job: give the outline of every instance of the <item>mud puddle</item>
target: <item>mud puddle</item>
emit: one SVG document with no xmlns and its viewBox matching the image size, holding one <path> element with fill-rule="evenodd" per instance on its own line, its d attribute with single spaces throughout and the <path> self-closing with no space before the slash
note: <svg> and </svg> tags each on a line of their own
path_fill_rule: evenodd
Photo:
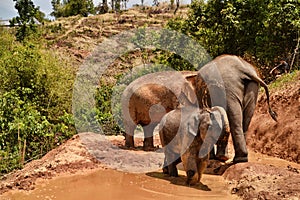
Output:
<svg viewBox="0 0 300 200">
<path fill-rule="evenodd" d="M 4 200 L 33 200 L 42 199 L 48 200 L 60 199 L 67 200 L 79 200 L 86 199 L 90 200 L 97 199 L 107 199 L 111 200 L 126 199 L 130 200 L 137 199 L 141 200 L 160 199 L 172 199 L 177 200 L 188 199 L 238 199 L 238 197 L 231 195 L 227 184 L 222 176 L 216 175 L 204 174 L 199 185 L 192 187 L 186 186 L 185 181 L 185 175 L 184 171 L 180 170 L 180 177 L 176 178 L 172 178 L 165 175 L 160 171 L 136 174 L 121 172 L 110 169 L 97 169 L 99 170 L 73 175 L 67 175 L 48 180 L 38 180 L 36 189 L 28 192 L 24 191 L 12 191 L 5 194 L 0 198 Z M 256 153 L 251 152 L 249 156 L 249 162 L 285 167 L 288 165 L 299 168 L 298 164 Z"/>
<path fill-rule="evenodd" d="M 172 199 L 177 200 L 188 199 L 236 199 L 235 197 L 229 194 L 227 186 L 222 176 L 209 175 L 205 175 L 204 174 L 202 184 L 192 187 L 185 186 L 185 179 L 184 172 L 180 170 L 180 177 L 176 178 L 170 178 L 160 172 L 152 172 L 145 174 L 133 174 L 121 172 L 109 169 L 102 169 L 97 171 L 86 174 L 68 176 L 56 178 L 48 180 L 39 181 L 35 190 L 29 192 L 21 191 L 13 191 L 5 194 L 1 199 L 6 200 L 27 200 L 46 199 L 50 200 L 54 199 L 73 200 L 79 200 L 86 199 L 90 200 L 97 199 L 102 199 L 117 200 L 121 199 L 126 200 L 139 199 L 143 200 L 158 199 Z"/>
</svg>

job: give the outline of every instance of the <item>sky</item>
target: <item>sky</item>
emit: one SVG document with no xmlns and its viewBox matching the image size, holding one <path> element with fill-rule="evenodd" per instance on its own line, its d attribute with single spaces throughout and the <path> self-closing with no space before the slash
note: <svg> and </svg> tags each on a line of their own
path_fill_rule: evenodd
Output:
<svg viewBox="0 0 300 200">
<path fill-rule="evenodd" d="M 0 0 L 0 19 L 4 20 L 13 18 L 13 17 L 17 16 L 17 11 L 14 7 L 15 3 L 13 0 Z M 39 6 L 41 11 L 45 13 L 47 18 L 51 18 L 50 14 L 52 11 L 52 9 L 51 0 L 31 0 L 33 1 L 35 6 Z M 93 0 L 95 5 L 99 5 L 97 4 L 101 1 L 99 0 Z"/>
<path fill-rule="evenodd" d="M 13 0 L 0 0 L 0 20 L 5 20 L 10 19 L 16 16 L 17 16 L 17 11 L 14 7 L 15 3 Z M 46 18 L 53 19 L 50 15 L 50 14 L 52 11 L 52 9 L 51 0 L 31 0 L 33 1 L 35 6 L 39 6 L 41 11 L 46 14 Z M 140 4 L 141 2 L 141 0 L 129 0 L 127 6 L 130 7 L 134 4 Z M 144 0 L 144 4 L 147 5 L 152 5 L 153 0 Z M 94 1 L 94 5 L 98 5 L 101 0 L 92 0 Z"/>
</svg>

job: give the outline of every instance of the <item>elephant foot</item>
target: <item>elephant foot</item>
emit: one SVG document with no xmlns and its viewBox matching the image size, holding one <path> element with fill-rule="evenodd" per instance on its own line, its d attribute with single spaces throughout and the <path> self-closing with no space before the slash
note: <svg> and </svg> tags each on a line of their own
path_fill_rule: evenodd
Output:
<svg viewBox="0 0 300 200">
<path fill-rule="evenodd" d="M 156 149 L 153 144 L 153 138 L 145 138 L 144 142 L 143 143 L 143 150 L 146 151 L 152 151 L 156 150 Z"/>
<path fill-rule="evenodd" d="M 246 156 L 242 157 L 235 157 L 234 156 L 233 163 L 239 163 L 248 162 L 248 157 Z"/>
<path fill-rule="evenodd" d="M 125 147 L 132 148 L 134 148 L 134 139 L 132 135 L 126 134 L 125 137 Z"/>
<path fill-rule="evenodd" d="M 134 148 L 134 144 L 133 144 L 129 142 L 125 142 L 125 147 L 130 148 Z"/>
<path fill-rule="evenodd" d="M 178 173 L 177 169 L 176 170 L 172 170 L 170 173 L 169 171 L 169 175 L 172 177 L 178 177 Z"/>
<path fill-rule="evenodd" d="M 216 155 L 216 160 L 223 162 L 225 162 L 230 159 L 225 155 L 218 155 L 217 157 Z"/>
<path fill-rule="evenodd" d="M 146 151 L 154 151 L 158 149 L 157 147 L 151 146 L 143 146 L 143 150 Z"/>
<path fill-rule="evenodd" d="M 178 177 L 178 171 L 176 165 L 173 163 L 169 165 L 168 168 L 169 175 L 172 177 Z"/>
<path fill-rule="evenodd" d="M 166 166 L 162 168 L 163 172 L 163 174 L 169 174 L 168 166 Z"/>
</svg>

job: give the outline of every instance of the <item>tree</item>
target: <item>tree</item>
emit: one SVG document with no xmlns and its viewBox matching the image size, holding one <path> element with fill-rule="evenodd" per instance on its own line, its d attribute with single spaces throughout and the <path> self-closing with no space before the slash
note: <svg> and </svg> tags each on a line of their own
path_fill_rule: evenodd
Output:
<svg viewBox="0 0 300 200">
<path fill-rule="evenodd" d="M 59 0 L 52 0 L 51 3 L 53 8 L 53 12 L 50 14 L 55 17 L 55 18 L 73 16 L 76 15 L 81 15 L 85 17 L 89 15 L 90 14 L 94 14 L 95 12 L 94 3 L 93 5 L 93 0 L 84 0 L 86 1 L 78 0 L 65 0 L 62 2 Z"/>
<path fill-rule="evenodd" d="M 94 5 L 92 0 L 84 0 L 86 1 L 78 0 L 69 0 L 67 4 L 67 13 L 69 16 L 78 15 L 78 14 L 83 16 L 86 17 L 89 15 L 87 14 L 93 14 L 94 12 Z"/>
<path fill-rule="evenodd" d="M 159 6 L 159 0 L 153 0 L 153 4 L 151 5 L 155 6 Z"/>
<path fill-rule="evenodd" d="M 95 7 L 95 10 L 97 14 L 103 14 L 108 12 L 108 5 L 107 0 L 102 0 L 102 4 L 101 1 L 98 5 L 98 6 Z"/>
<path fill-rule="evenodd" d="M 200 42 L 213 57 L 223 54 L 233 54 L 248 58 L 255 62 L 255 64 L 260 66 L 264 75 L 267 76 L 268 72 L 270 66 L 274 66 L 275 62 L 280 59 L 284 59 L 290 64 L 292 60 L 292 54 L 297 45 L 298 32 L 300 29 L 300 22 L 299 18 L 300 12 L 300 1 L 282 0 L 228 0 L 224 1 L 218 0 L 200 0 L 194 1 L 190 7 L 189 17 L 185 19 L 174 20 L 169 23 L 170 28 L 179 30 L 184 33 L 191 36 Z"/>
<path fill-rule="evenodd" d="M 62 3 L 61 4 L 60 0 L 52 0 L 51 3 L 52 4 L 53 12 L 50 14 L 56 18 L 63 17 L 64 15 L 64 7 Z"/>
<path fill-rule="evenodd" d="M 16 17 L 9 21 L 11 26 L 15 26 L 17 24 L 20 26 L 17 30 L 16 36 L 18 41 L 22 41 L 26 38 L 25 37 L 36 31 L 36 24 L 37 16 L 43 17 L 41 16 L 43 16 L 41 11 L 39 11 L 39 8 L 35 6 L 31 0 L 12 0 L 16 2 L 15 7 L 18 11 L 19 16 Z"/>
</svg>

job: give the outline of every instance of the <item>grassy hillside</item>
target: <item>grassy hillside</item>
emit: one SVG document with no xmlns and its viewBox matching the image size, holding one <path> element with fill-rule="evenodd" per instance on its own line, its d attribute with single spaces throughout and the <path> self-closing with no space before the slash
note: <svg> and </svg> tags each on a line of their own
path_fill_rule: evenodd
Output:
<svg viewBox="0 0 300 200">
<path fill-rule="evenodd" d="M 65 18 L 61 18 L 45 25 L 44 36 L 52 48 L 56 48 L 61 51 L 66 51 L 79 62 L 88 56 L 98 44 L 104 40 L 104 38 L 108 38 L 123 31 L 133 29 L 144 27 L 163 27 L 168 21 L 170 19 L 174 17 L 173 10 L 171 10 L 166 6 L 156 7 L 158 8 L 148 7 L 140 7 L 134 8 L 118 13 L 110 13 L 86 17 L 77 16 Z M 186 15 L 188 8 L 183 7 L 177 12 L 176 17 Z"/>
</svg>

